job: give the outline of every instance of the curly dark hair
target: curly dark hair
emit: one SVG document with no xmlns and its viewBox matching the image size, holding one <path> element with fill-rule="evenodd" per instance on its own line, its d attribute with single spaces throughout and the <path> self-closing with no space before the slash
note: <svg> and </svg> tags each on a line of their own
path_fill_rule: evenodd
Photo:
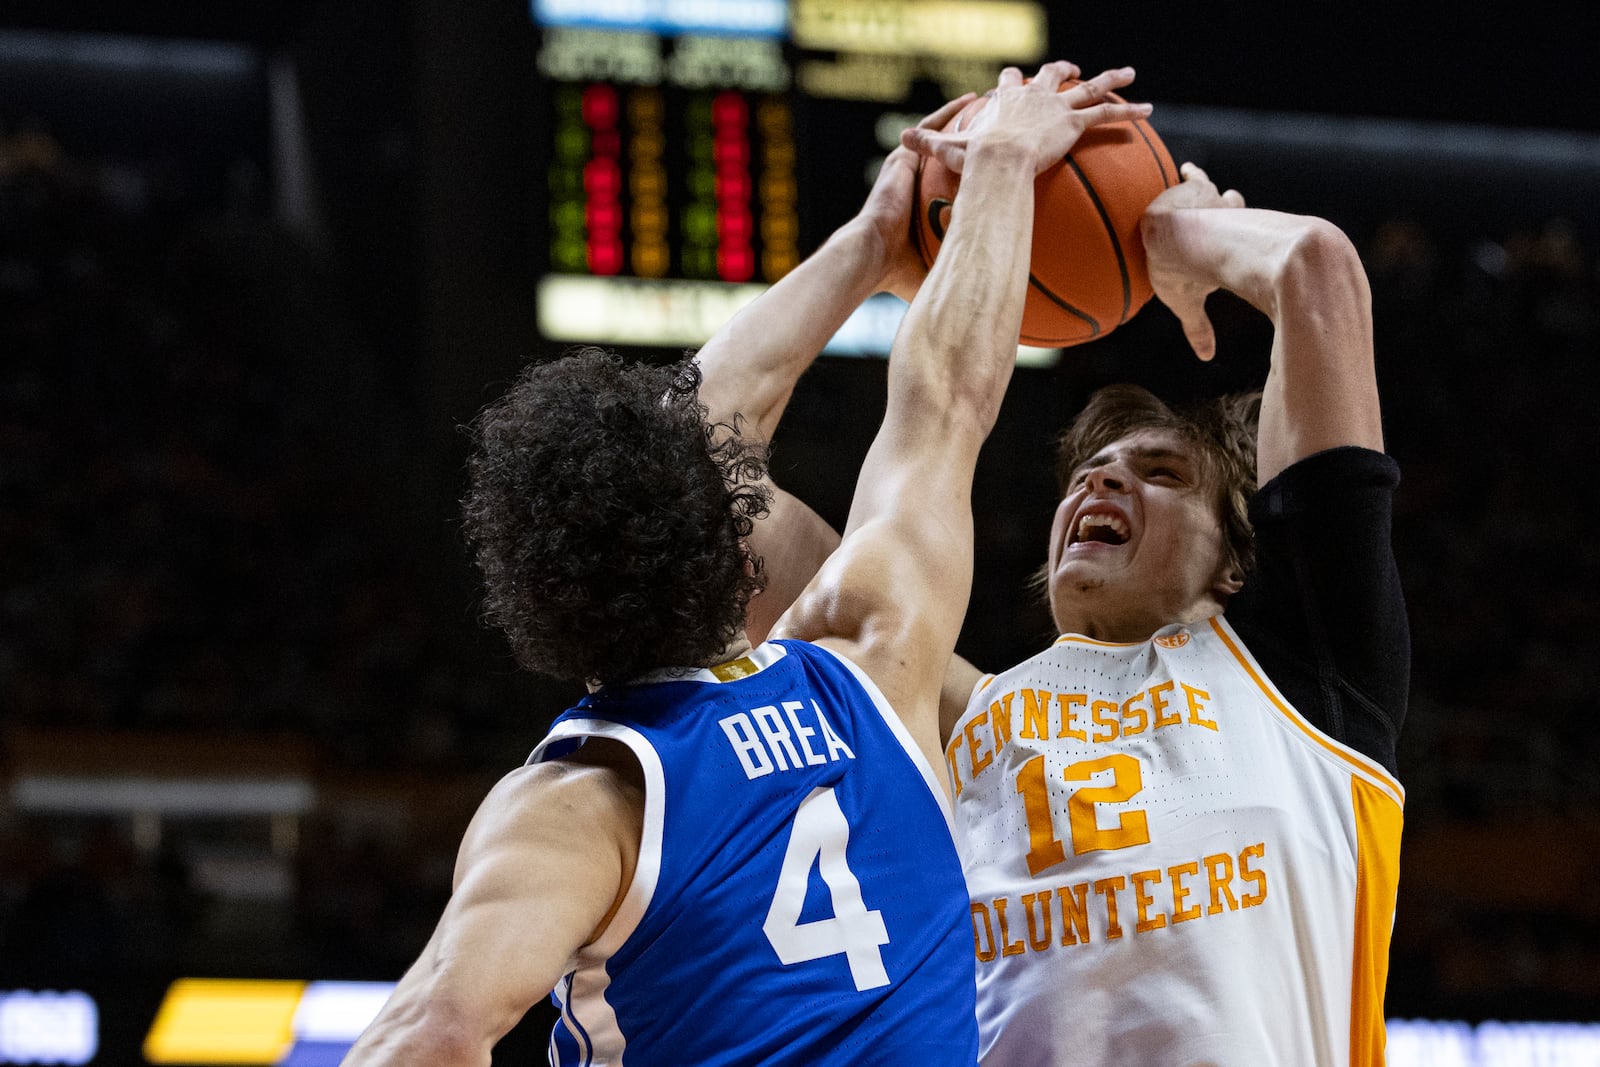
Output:
<svg viewBox="0 0 1600 1067">
<path fill-rule="evenodd" d="M 463 502 L 464 529 L 485 582 L 484 617 L 505 634 L 519 663 L 534 672 L 596 684 L 625 682 L 651 669 L 707 665 L 741 631 L 746 603 L 763 585 L 763 570 L 744 540 L 770 505 L 766 444 L 740 436 L 737 425 L 713 424 L 699 398 L 700 370 L 689 358 L 668 366 L 632 363 L 600 348 L 587 347 L 525 369 L 503 397 L 485 408 L 471 425 L 470 488 Z"/>
<path fill-rule="evenodd" d="M 1253 529 L 1248 516 L 1248 503 L 1256 488 L 1256 445 L 1261 393 L 1257 391 L 1195 401 L 1173 407 L 1142 387 L 1118 383 L 1098 389 L 1058 440 L 1056 469 L 1058 491 L 1064 495 L 1077 468 L 1104 447 L 1129 434 L 1146 429 L 1170 431 L 1195 447 L 1201 462 L 1202 474 L 1211 487 L 1223 528 L 1229 565 L 1243 575 L 1252 570 L 1255 554 Z"/>
</svg>

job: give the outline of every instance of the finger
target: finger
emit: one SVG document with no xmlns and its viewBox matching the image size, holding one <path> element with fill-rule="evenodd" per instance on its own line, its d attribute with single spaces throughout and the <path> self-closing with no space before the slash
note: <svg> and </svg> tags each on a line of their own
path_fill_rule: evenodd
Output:
<svg viewBox="0 0 1600 1067">
<path fill-rule="evenodd" d="M 903 144 L 895 147 L 884 159 L 880 169 L 880 174 L 898 165 L 904 165 L 913 169 L 917 166 L 917 155 Z"/>
<path fill-rule="evenodd" d="M 1066 61 L 1054 61 L 1041 67 L 1032 82 L 1051 91 L 1057 91 L 1063 82 L 1077 78 L 1081 72 L 1077 65 Z"/>
<path fill-rule="evenodd" d="M 1000 71 L 997 81 L 997 88 L 1013 88 L 1023 85 L 1024 78 L 1020 69 L 1014 66 L 1007 66 Z"/>
<path fill-rule="evenodd" d="M 937 158 L 946 168 L 956 172 L 962 170 L 967 136 L 936 133 L 918 126 L 906 128 L 901 134 L 901 145 L 920 156 Z"/>
<path fill-rule="evenodd" d="M 1191 162 L 1186 162 L 1180 168 L 1180 172 L 1183 178 L 1183 185 L 1192 189 L 1191 198 L 1200 198 L 1198 202 L 1203 202 L 1205 195 L 1218 196 L 1216 188 L 1204 170 Z"/>
<path fill-rule="evenodd" d="M 901 130 L 900 138 L 901 146 L 920 156 L 925 156 L 931 154 L 931 135 L 928 129 L 920 125 Z"/>
<path fill-rule="evenodd" d="M 1227 206 L 1234 207 L 1245 207 L 1245 200 L 1242 194 L 1235 189 L 1230 189 L 1222 194 L 1222 199 Z"/>
<path fill-rule="evenodd" d="M 1185 316 L 1181 319 L 1184 333 L 1187 340 L 1199 360 L 1209 362 L 1214 358 L 1216 347 L 1215 332 L 1209 319 L 1203 310 L 1196 314 Z"/>
<path fill-rule="evenodd" d="M 923 128 L 941 130 L 946 126 L 951 118 L 976 97 L 976 93 L 968 92 L 959 97 L 944 104 L 937 110 L 924 117 L 917 125 Z"/>
<path fill-rule="evenodd" d="M 1077 109 L 1075 113 L 1088 126 L 1134 120 L 1147 117 L 1153 112 L 1153 106 L 1148 103 L 1108 103 Z"/>
<path fill-rule="evenodd" d="M 1075 96 L 1075 104 L 1079 106 L 1096 103 L 1103 99 L 1112 91 L 1132 83 L 1136 74 L 1131 66 L 1105 71 L 1073 87 L 1071 91 Z"/>
</svg>

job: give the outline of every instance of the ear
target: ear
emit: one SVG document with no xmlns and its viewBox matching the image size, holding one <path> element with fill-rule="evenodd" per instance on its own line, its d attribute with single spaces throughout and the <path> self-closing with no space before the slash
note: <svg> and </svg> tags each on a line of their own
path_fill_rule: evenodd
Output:
<svg viewBox="0 0 1600 1067">
<path fill-rule="evenodd" d="M 1219 573 L 1213 584 L 1213 591 L 1223 604 L 1243 587 L 1244 581 L 1244 575 L 1236 568 L 1230 567 Z"/>
</svg>

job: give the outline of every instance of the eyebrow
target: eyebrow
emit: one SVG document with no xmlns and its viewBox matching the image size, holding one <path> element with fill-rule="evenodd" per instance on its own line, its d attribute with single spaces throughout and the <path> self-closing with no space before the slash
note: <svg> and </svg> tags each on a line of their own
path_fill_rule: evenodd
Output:
<svg viewBox="0 0 1600 1067">
<path fill-rule="evenodd" d="M 1131 460 L 1148 462 L 1161 460 L 1170 461 L 1194 462 L 1193 457 L 1188 454 L 1171 448 L 1154 446 L 1141 446 L 1129 450 L 1127 454 Z M 1114 457 L 1114 453 L 1102 451 L 1077 466 L 1072 473 L 1074 477 L 1080 472 L 1109 464 Z"/>
</svg>

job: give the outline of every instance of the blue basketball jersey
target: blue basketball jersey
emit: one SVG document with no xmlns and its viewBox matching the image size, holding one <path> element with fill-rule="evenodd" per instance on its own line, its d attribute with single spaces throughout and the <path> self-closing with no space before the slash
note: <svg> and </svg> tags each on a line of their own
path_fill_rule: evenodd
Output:
<svg viewBox="0 0 1600 1067">
<path fill-rule="evenodd" d="M 966 888 L 952 839 L 949 804 L 925 758 L 875 685 L 856 665 L 813 643 L 774 640 L 727 664 L 686 675 L 661 675 L 591 695 L 559 717 L 529 762 L 560 757 L 588 737 L 604 736 L 628 745 L 644 769 L 645 813 L 638 867 L 621 907 L 598 942 L 579 951 L 553 997 L 562 1014 L 551 1038 L 552 1065 L 735 1065 L 971 1067 L 976 1061 L 975 978 Z"/>
</svg>

